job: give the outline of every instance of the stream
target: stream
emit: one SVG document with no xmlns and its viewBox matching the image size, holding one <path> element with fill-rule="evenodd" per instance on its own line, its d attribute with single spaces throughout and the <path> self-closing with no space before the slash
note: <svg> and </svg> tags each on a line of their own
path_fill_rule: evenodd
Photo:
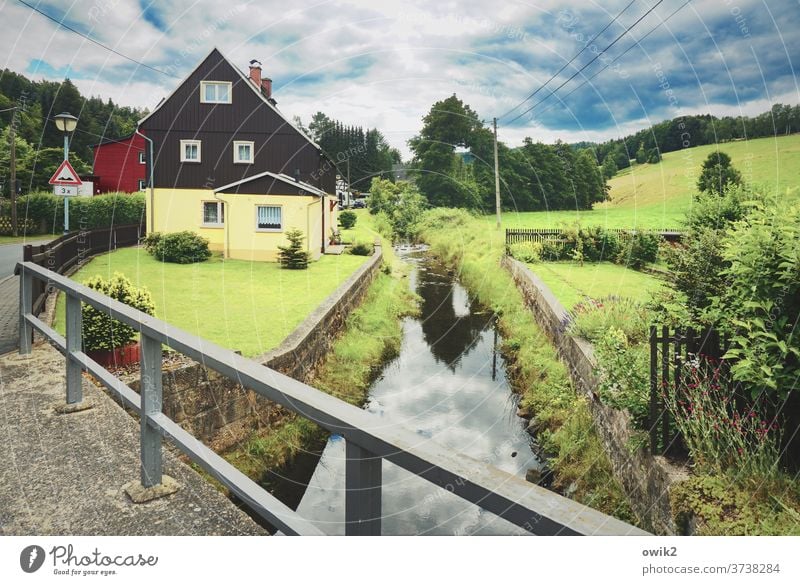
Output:
<svg viewBox="0 0 800 585">
<path fill-rule="evenodd" d="M 507 380 L 504 360 L 498 349 L 503 340 L 495 327 L 495 315 L 472 299 L 454 274 L 422 248 L 398 248 L 398 255 L 412 266 L 410 285 L 421 298 L 420 316 L 403 319 L 403 343 L 398 356 L 386 364 L 370 389 L 364 408 L 382 419 L 385 425 L 401 427 L 415 432 L 422 441 L 431 440 L 445 447 L 524 478 L 528 469 L 542 467 L 532 449 L 532 438 L 525 429 L 528 422 L 516 415 L 518 399 Z M 521 529 L 384 460 L 383 464 L 382 529 L 384 534 L 398 535 L 419 534 L 525 534 Z M 298 513 L 312 521 L 326 534 L 344 534 L 344 439 L 334 434 L 328 441 L 299 504 Z"/>
</svg>

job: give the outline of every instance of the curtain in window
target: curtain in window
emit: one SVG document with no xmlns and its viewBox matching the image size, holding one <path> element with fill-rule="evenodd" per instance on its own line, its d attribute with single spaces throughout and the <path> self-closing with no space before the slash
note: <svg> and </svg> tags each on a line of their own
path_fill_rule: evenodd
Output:
<svg viewBox="0 0 800 585">
<path fill-rule="evenodd" d="M 276 206 L 258 206 L 257 211 L 257 215 L 258 229 L 281 229 L 281 208 Z"/>
<path fill-rule="evenodd" d="M 211 224 L 221 223 L 218 212 L 219 208 L 218 204 L 215 202 L 204 202 L 204 212 L 203 219 L 204 223 Z"/>
<path fill-rule="evenodd" d="M 243 161 L 251 161 L 250 152 L 250 145 L 244 145 L 240 144 L 238 147 L 238 160 Z"/>
<path fill-rule="evenodd" d="M 197 148 L 197 144 L 185 144 L 185 153 L 184 160 L 196 160 L 198 157 Z"/>
</svg>

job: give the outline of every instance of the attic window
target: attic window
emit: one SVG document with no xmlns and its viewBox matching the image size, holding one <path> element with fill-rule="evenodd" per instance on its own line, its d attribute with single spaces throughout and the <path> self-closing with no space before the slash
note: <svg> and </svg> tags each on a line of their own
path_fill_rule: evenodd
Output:
<svg viewBox="0 0 800 585">
<path fill-rule="evenodd" d="M 201 81 L 201 89 L 200 93 L 201 103 L 222 104 L 231 104 L 231 90 L 232 82 L 210 81 Z"/>
</svg>

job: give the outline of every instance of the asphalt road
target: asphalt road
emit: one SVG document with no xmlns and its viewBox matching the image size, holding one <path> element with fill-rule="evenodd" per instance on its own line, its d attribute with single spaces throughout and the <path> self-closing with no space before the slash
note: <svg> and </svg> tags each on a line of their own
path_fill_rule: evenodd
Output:
<svg viewBox="0 0 800 585">
<path fill-rule="evenodd" d="M 6 244 L 0 246 L 0 279 L 3 279 L 13 273 L 16 263 L 22 260 L 22 244 Z M 41 244 L 50 241 L 50 239 L 42 239 L 40 240 L 32 240 L 25 242 L 29 244 Z"/>
</svg>

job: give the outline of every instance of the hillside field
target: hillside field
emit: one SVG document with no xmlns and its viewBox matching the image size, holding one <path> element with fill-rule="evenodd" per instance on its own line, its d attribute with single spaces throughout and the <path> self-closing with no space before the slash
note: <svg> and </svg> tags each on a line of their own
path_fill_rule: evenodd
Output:
<svg viewBox="0 0 800 585">
<path fill-rule="evenodd" d="M 679 228 L 685 212 L 691 205 L 702 163 L 709 154 L 717 148 L 731 156 L 734 167 L 740 171 L 745 182 L 769 187 L 779 194 L 788 192 L 793 198 L 800 195 L 800 133 L 776 138 L 765 138 L 696 147 L 665 154 L 661 163 L 634 165 L 620 172 L 609 181 L 611 201 L 596 205 L 592 211 L 508 212 L 504 214 L 504 228 L 520 227 L 541 228 L 568 225 L 577 221 L 585 225 L 598 225 L 610 228 L 623 228 L 664 229 Z"/>
</svg>

